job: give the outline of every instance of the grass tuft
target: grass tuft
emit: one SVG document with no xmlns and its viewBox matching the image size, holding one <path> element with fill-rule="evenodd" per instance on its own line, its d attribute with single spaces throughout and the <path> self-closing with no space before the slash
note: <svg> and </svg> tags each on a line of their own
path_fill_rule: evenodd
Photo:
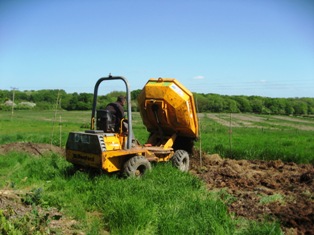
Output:
<svg viewBox="0 0 314 235">
<path fill-rule="evenodd" d="M 113 234 L 235 234 L 239 229 L 236 225 L 237 221 L 231 218 L 224 203 L 217 194 L 209 192 L 199 179 L 187 173 L 180 172 L 169 164 L 157 164 L 152 171 L 147 173 L 140 179 L 132 178 L 124 179 L 116 175 L 96 174 L 95 172 L 75 171 L 73 166 L 67 163 L 63 157 L 51 155 L 38 158 L 33 156 L 22 155 L 11 153 L 9 164 L 3 164 L 3 171 L 12 171 L 7 175 L 1 174 L 1 178 L 8 182 L 14 182 L 16 190 L 24 192 L 24 202 L 28 204 L 37 205 L 48 208 L 55 207 L 70 217 L 80 222 L 80 230 L 93 234 L 98 234 L 105 230 Z M 49 225 L 49 222 L 40 217 L 33 215 L 32 218 L 37 218 Z M 22 221 L 14 221 L 14 228 L 22 229 L 15 226 L 22 223 Z M 34 221 L 35 225 L 42 229 L 43 225 Z M 0 164 L 4 158 L 8 156 L 0 156 Z M 256 229 L 251 226 L 249 230 Z"/>
</svg>

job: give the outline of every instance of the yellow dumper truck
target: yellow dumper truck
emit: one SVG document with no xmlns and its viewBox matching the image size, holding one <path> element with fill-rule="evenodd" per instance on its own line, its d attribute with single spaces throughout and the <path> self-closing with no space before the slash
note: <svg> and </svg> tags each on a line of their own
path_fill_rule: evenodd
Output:
<svg viewBox="0 0 314 235">
<path fill-rule="evenodd" d="M 127 80 L 123 77 L 109 75 L 98 80 L 95 85 L 91 121 L 91 129 L 83 132 L 70 132 L 68 138 L 66 145 L 66 159 L 73 164 L 79 166 L 96 168 L 108 172 L 120 172 L 127 176 L 140 176 L 147 170 L 151 170 L 151 162 L 163 162 L 172 161 L 173 165 L 182 171 L 189 171 L 189 159 L 193 149 L 194 142 L 198 137 L 199 133 L 198 126 L 198 120 L 193 96 L 191 92 L 175 79 L 161 78 L 149 80 L 144 87 L 138 97 L 138 105 L 143 123 L 146 127 L 149 134 L 147 142 L 143 145 L 138 144 L 133 135 L 132 126 L 131 103 L 131 99 L 129 87 Z M 122 119 L 120 127 L 118 131 L 108 127 L 113 125 L 112 120 L 112 116 L 108 110 L 96 110 L 99 84 L 100 85 L 103 81 L 120 80 L 125 84 L 126 89 L 127 111 L 127 116 L 126 120 Z M 128 131 L 123 130 L 123 123 L 127 120 L 128 124 Z"/>
</svg>

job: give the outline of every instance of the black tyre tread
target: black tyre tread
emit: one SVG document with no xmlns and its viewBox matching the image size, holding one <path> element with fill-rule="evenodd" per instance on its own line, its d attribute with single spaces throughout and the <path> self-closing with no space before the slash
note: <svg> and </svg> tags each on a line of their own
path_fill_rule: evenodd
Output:
<svg viewBox="0 0 314 235">
<path fill-rule="evenodd" d="M 141 156 L 135 156 L 131 158 L 124 164 L 124 174 L 127 178 L 128 177 L 136 176 L 135 172 L 140 168 L 142 168 L 139 170 L 144 171 L 140 174 L 146 173 L 144 172 L 147 171 L 151 170 L 151 165 L 150 163 L 145 157 Z"/>
<path fill-rule="evenodd" d="M 181 150 L 176 150 L 172 158 L 172 162 L 173 166 L 177 168 L 183 172 L 188 172 L 189 170 L 189 155 L 187 151 L 180 149 Z"/>
</svg>

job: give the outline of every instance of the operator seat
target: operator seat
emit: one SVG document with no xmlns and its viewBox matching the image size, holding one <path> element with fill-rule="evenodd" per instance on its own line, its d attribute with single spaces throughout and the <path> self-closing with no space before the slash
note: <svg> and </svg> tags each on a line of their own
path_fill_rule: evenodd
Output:
<svg viewBox="0 0 314 235">
<path fill-rule="evenodd" d="M 116 125 L 115 115 L 114 115 L 108 110 L 97 110 L 97 118 L 96 125 L 97 129 L 102 130 L 106 133 L 114 133 L 119 131 L 117 130 L 116 129 Z"/>
</svg>

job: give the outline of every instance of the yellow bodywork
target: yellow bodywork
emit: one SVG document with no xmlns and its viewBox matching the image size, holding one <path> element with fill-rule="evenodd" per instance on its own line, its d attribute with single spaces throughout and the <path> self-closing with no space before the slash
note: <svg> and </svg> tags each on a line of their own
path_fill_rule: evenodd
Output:
<svg viewBox="0 0 314 235">
<path fill-rule="evenodd" d="M 122 149 L 121 144 L 121 142 L 118 136 L 119 135 L 106 135 L 105 133 L 104 137 L 104 141 L 106 148 L 107 151 L 116 150 L 120 150 Z"/>
<path fill-rule="evenodd" d="M 143 156 L 149 161 L 161 162 L 170 160 L 179 144 L 179 148 L 188 149 L 185 145 L 198 138 L 198 121 L 197 114 L 194 102 L 193 94 L 175 79 L 167 78 L 162 78 L 156 79 L 152 78 L 145 85 L 138 97 L 138 105 L 143 122 L 150 134 L 150 135 L 145 145 L 139 146 L 135 140 L 130 148 L 128 132 L 124 134 L 121 120 L 120 133 L 108 133 L 95 127 L 95 117 L 92 115 L 91 125 L 91 129 L 84 132 L 70 132 L 66 146 L 66 159 L 70 162 L 76 165 L 101 169 L 107 172 L 113 172 L 122 171 L 126 162 L 133 157 L 138 156 Z"/>
<path fill-rule="evenodd" d="M 85 166 L 96 168 L 100 168 L 102 164 L 102 160 L 98 153 L 96 154 L 83 152 L 80 150 L 75 150 L 67 149 L 66 152 L 66 160 L 76 165 Z"/>
<path fill-rule="evenodd" d="M 150 154 L 148 150 L 142 147 L 138 147 L 130 149 L 123 149 L 123 144 L 121 144 L 125 142 L 125 135 L 116 133 L 103 133 L 93 134 L 81 132 L 71 132 L 68 139 L 66 152 L 66 156 L 67 160 L 77 165 L 86 166 L 103 169 L 108 172 L 113 172 L 122 170 L 123 166 L 127 159 L 134 156 L 138 155 L 149 156 Z M 92 143 L 94 145 L 91 147 Z"/>
<path fill-rule="evenodd" d="M 103 169 L 108 172 L 112 172 L 119 171 L 122 169 L 125 162 L 128 157 L 134 156 L 138 155 L 138 156 L 142 155 L 146 156 L 145 155 L 146 150 L 142 149 L 131 149 L 127 150 L 119 150 L 109 151 L 103 152 L 101 157 L 102 161 L 102 169 Z"/>
<path fill-rule="evenodd" d="M 151 78 L 146 84 L 138 97 L 138 101 L 143 122 L 149 132 L 157 132 L 160 128 L 164 135 L 165 134 L 170 136 L 174 133 L 180 133 L 180 136 L 194 138 L 198 138 L 198 122 L 197 113 L 195 109 L 193 94 L 175 79 L 167 78 L 161 78 L 157 79 Z"/>
</svg>

